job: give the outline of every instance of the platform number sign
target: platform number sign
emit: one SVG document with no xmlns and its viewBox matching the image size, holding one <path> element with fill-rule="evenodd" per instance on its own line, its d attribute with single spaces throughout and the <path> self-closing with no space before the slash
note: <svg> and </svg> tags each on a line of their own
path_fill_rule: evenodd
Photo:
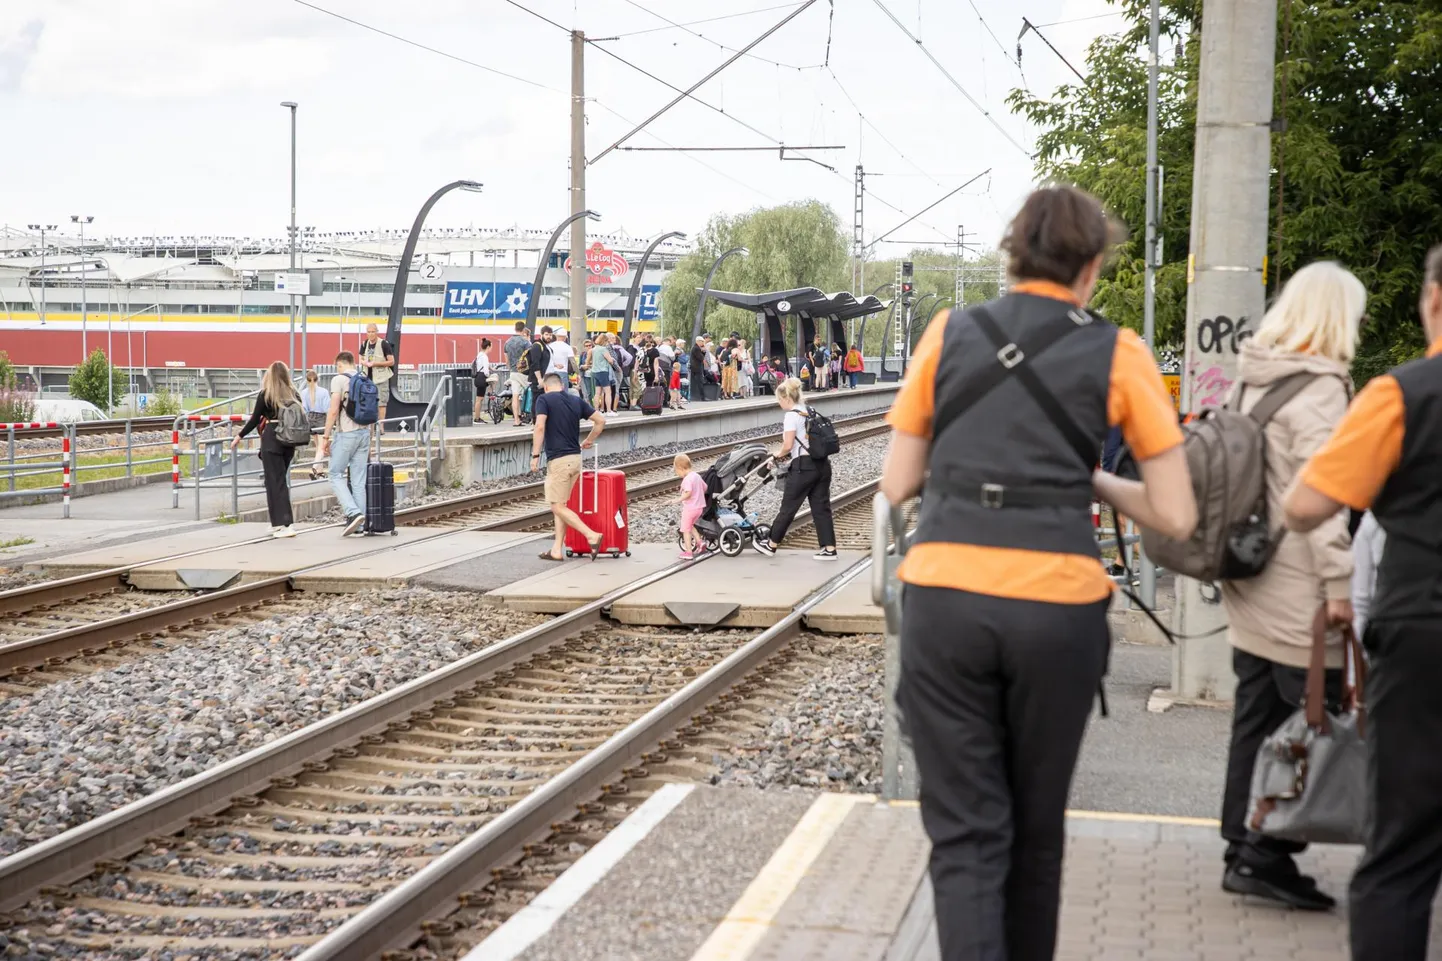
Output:
<svg viewBox="0 0 1442 961">
<path fill-rule="evenodd" d="M 418 273 L 421 279 L 426 280 L 437 280 L 441 278 L 443 271 L 441 265 L 437 263 L 427 261 L 422 263 L 418 269 Z"/>
</svg>

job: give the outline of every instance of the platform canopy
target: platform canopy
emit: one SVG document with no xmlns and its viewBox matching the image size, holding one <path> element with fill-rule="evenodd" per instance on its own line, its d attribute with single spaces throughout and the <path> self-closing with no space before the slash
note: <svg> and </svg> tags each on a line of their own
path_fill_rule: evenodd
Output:
<svg viewBox="0 0 1442 961">
<path fill-rule="evenodd" d="M 844 349 L 847 345 L 845 322 L 885 310 L 889 304 L 873 296 L 867 296 L 859 300 L 849 292 L 825 293 L 814 287 L 755 294 L 711 290 L 708 295 L 720 303 L 756 313 L 760 333 L 757 342 L 767 356 L 788 359 L 791 353 L 787 348 L 781 318 L 792 313 L 798 316 L 796 354 L 800 354 L 817 336 L 817 321 L 830 321 L 829 340 Z"/>
</svg>

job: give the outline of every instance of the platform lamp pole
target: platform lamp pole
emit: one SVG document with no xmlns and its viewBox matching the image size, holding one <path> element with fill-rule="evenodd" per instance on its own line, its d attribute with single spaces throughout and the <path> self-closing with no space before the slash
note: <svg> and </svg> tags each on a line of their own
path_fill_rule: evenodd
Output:
<svg viewBox="0 0 1442 961">
<path fill-rule="evenodd" d="M 409 272 L 423 224 L 431 209 L 440 198 L 452 190 L 461 189 L 470 192 L 479 192 L 484 188 L 481 183 L 469 180 L 458 180 L 441 187 L 428 198 L 420 209 L 407 237 L 394 282 L 385 339 L 391 346 L 395 363 L 394 371 L 398 376 L 401 353 L 401 330 Z"/>
<path fill-rule="evenodd" d="M 689 343 L 694 344 L 696 338 L 700 336 L 704 317 L 705 306 L 715 274 L 723 262 L 732 255 L 738 254 L 744 257 L 749 255 L 749 250 L 745 247 L 735 247 L 724 252 L 716 259 L 708 272 L 704 285 L 701 291 L 695 316 L 691 336 Z"/>
<path fill-rule="evenodd" d="M 679 230 L 662 234 L 652 241 L 643 255 L 632 282 L 620 337 L 623 344 L 628 342 L 633 319 L 639 320 L 637 313 L 637 305 L 642 283 L 642 276 L 654 251 L 662 242 L 674 238 L 686 240 L 687 234 Z"/>
<path fill-rule="evenodd" d="M 46 234 L 56 230 L 59 225 L 51 224 L 46 225 L 38 224 L 29 224 L 28 229 L 39 232 L 41 241 L 41 297 L 40 322 L 42 326 L 46 324 L 47 312 L 47 283 L 45 278 L 47 249 Z"/>
<path fill-rule="evenodd" d="M 602 216 L 597 212 L 589 209 L 580 211 L 571 215 L 555 228 L 540 256 L 527 309 L 526 324 L 531 334 L 535 335 L 539 301 L 543 289 L 544 277 L 552 251 L 562 232 L 574 222 L 584 217 L 597 222 Z M 573 269 L 584 269 L 584 259 L 578 259 L 574 250 L 572 254 Z"/>
<path fill-rule="evenodd" d="M 939 297 L 939 293 L 929 293 L 922 296 L 914 305 L 907 318 L 906 328 L 902 343 L 901 370 L 904 374 L 909 359 L 912 340 L 912 330 L 918 316 L 922 314 L 921 305 L 929 299 Z"/>
<path fill-rule="evenodd" d="M 94 221 L 93 215 L 71 215 L 71 222 L 79 225 L 80 237 L 82 311 L 82 362 L 88 358 L 88 343 L 87 334 L 88 322 L 87 269 L 84 236 L 84 226 Z"/>
<path fill-rule="evenodd" d="M 856 340 L 858 347 L 861 351 L 864 359 L 865 344 L 864 337 L 867 322 L 872 314 L 868 314 L 862 317 L 859 331 Z M 893 286 L 893 281 L 888 281 L 879 285 L 867 295 L 872 297 L 876 296 L 889 287 Z"/>
<path fill-rule="evenodd" d="M 289 263 L 290 271 L 294 273 L 297 263 L 297 186 L 296 167 L 297 115 L 298 103 L 287 101 L 279 105 L 289 109 L 291 123 L 290 150 L 290 186 Z M 295 343 L 297 312 L 297 301 L 295 296 L 290 296 L 289 348 L 288 366 L 294 373 L 295 359 Z"/>
</svg>

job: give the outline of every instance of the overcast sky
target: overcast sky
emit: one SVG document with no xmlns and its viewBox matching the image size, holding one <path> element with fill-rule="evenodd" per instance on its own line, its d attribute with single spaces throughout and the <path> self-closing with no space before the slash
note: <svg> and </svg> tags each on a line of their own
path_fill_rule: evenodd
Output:
<svg viewBox="0 0 1442 961">
<path fill-rule="evenodd" d="M 63 223 L 73 214 L 93 214 L 96 233 L 282 236 L 289 214 L 289 118 L 280 101 L 299 101 L 299 221 L 323 231 L 407 227 L 430 190 L 458 177 L 483 181 L 483 194 L 452 194 L 433 211 L 429 226 L 550 228 L 568 212 L 570 42 L 566 34 L 502 0 L 314 0 L 316 6 L 521 79 L 512 79 L 390 38 L 290 0 L 5 0 L 0 3 L 0 114 L 6 122 L 5 176 L 0 177 L 0 224 Z M 637 146 L 843 145 L 845 149 L 811 154 L 837 169 L 778 160 L 775 152 L 698 154 L 614 151 L 588 170 L 588 204 L 605 215 L 596 229 L 645 235 L 675 228 L 695 233 L 711 214 L 813 197 L 830 204 L 850 223 L 854 165 L 881 175 L 868 180 L 867 230 L 877 236 L 910 215 L 989 167 L 991 173 L 895 236 L 907 241 L 951 239 L 959 222 L 989 247 L 1032 181 L 1033 132 L 1002 101 L 1023 79 L 1011 57 L 1026 15 L 1077 67 L 1091 39 L 1123 26 L 1108 0 L 880 0 L 983 108 L 971 104 L 873 0 L 820 0 L 696 93 L 762 134 L 686 100 L 627 143 Z M 622 36 L 603 47 L 684 89 L 740 48 L 797 7 L 762 0 L 524 0 L 526 7 L 593 37 Z M 592 158 L 675 94 L 601 52 L 596 44 L 586 50 L 587 155 Z M 1030 90 L 1049 91 L 1072 74 L 1034 35 L 1026 36 L 1021 67 Z M 728 16 L 676 30 L 655 14 L 683 23 Z"/>
</svg>

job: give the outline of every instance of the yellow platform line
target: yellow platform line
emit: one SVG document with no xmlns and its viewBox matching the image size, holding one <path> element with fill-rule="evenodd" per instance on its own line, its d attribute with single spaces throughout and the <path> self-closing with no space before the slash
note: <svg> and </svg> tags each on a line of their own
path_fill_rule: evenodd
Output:
<svg viewBox="0 0 1442 961">
<path fill-rule="evenodd" d="M 690 961 L 741 961 L 749 956 L 770 927 L 779 911 L 855 805 L 875 801 L 875 796 L 825 794 L 817 798 L 786 839 L 734 904 L 726 916 L 692 957 Z"/>
<path fill-rule="evenodd" d="M 1164 824 L 1212 828 L 1217 828 L 1221 825 L 1219 819 L 1196 817 L 1136 813 L 1075 810 L 1068 810 L 1065 815 L 1070 818 L 1132 823 Z"/>
</svg>

